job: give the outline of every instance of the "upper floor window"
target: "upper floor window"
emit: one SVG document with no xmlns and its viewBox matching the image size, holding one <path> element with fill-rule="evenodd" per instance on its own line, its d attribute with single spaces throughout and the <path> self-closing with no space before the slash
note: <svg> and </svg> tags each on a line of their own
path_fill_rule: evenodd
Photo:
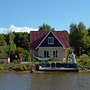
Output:
<svg viewBox="0 0 90 90">
<path fill-rule="evenodd" d="M 48 44 L 54 44 L 54 38 L 52 37 L 48 37 Z"/>
</svg>

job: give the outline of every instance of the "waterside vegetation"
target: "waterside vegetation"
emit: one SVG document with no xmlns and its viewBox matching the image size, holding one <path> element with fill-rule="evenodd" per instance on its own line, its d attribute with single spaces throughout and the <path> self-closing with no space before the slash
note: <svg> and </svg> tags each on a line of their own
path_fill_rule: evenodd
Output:
<svg viewBox="0 0 90 90">
<path fill-rule="evenodd" d="M 30 44 L 30 38 L 29 33 L 25 32 L 21 33 L 23 32 L 10 32 L 7 34 L 0 34 L 0 57 L 5 56 L 10 56 L 10 59 L 12 63 L 8 64 L 3 64 L 5 63 L 0 60 L 0 70 L 7 70 L 14 71 L 12 70 L 17 71 L 26 71 L 35 70 L 36 66 L 36 62 L 33 61 L 31 57 Z M 70 45 L 72 49 L 76 56 L 76 60 L 78 65 L 79 70 L 81 71 L 85 71 L 90 70 L 90 26 L 88 29 L 81 21 L 78 25 L 73 23 L 70 26 L 70 30 L 69 35 Z M 44 31 L 55 30 L 55 29 L 51 27 L 51 26 L 47 24 L 43 24 L 43 25 L 39 27 L 39 31 Z M 20 59 L 21 57 L 23 61 L 27 61 L 30 63 L 26 64 L 22 64 L 20 63 Z M 68 62 L 66 63 L 71 63 L 71 59 L 70 61 L 69 59 L 70 62 Z M 85 55 L 87 56 L 83 56 L 83 54 Z"/>
</svg>

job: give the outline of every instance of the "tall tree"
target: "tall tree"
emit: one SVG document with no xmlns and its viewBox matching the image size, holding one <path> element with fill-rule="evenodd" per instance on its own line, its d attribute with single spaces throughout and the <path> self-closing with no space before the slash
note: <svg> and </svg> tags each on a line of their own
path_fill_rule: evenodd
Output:
<svg viewBox="0 0 90 90">
<path fill-rule="evenodd" d="M 29 50 L 30 46 L 29 45 L 30 41 L 29 34 L 27 32 L 23 32 L 15 33 L 14 31 L 15 36 L 14 41 L 17 47 L 19 47 Z"/>
<path fill-rule="evenodd" d="M 13 60 L 15 57 L 16 46 L 14 42 L 14 37 L 15 37 L 14 33 L 10 32 L 8 35 L 8 37 L 9 43 L 8 41 L 9 47 L 9 52 L 8 52 L 10 56 L 11 61 L 13 61 Z"/>
<path fill-rule="evenodd" d="M 90 27 L 86 30 L 88 30 L 88 36 L 90 36 Z"/>
<path fill-rule="evenodd" d="M 7 54 L 8 48 L 7 43 L 6 43 L 4 34 L 0 34 L 0 58 L 2 56 L 6 56 Z"/>
<path fill-rule="evenodd" d="M 80 22 L 78 25 L 79 32 L 84 33 L 82 32 L 86 31 L 86 26 L 82 23 L 84 22 Z"/>
<path fill-rule="evenodd" d="M 79 25 L 74 24 L 72 23 L 70 27 L 70 36 L 69 34 L 70 40 L 70 44 L 74 49 L 76 53 L 77 57 L 78 56 L 81 54 L 82 40 L 83 34 L 82 33 L 85 28 L 83 23 L 79 23 Z"/>
<path fill-rule="evenodd" d="M 2 34 L 0 34 L 0 46 L 6 45 L 5 36 Z"/>
<path fill-rule="evenodd" d="M 39 31 L 46 31 L 53 30 L 55 29 L 50 26 L 50 25 L 43 23 L 43 25 L 39 26 Z"/>
<path fill-rule="evenodd" d="M 83 46 L 82 44 L 84 52 L 84 53 L 88 54 L 88 52 L 90 56 L 90 28 L 89 28 L 85 31 L 84 32 L 83 39 L 82 43 L 83 41 Z"/>
<path fill-rule="evenodd" d="M 77 25 L 75 24 L 71 24 L 70 29 L 70 35 L 69 36 L 70 40 L 70 44 L 74 49 L 77 55 L 80 55 L 82 53 L 86 53 L 87 55 L 90 49 L 90 28 L 87 29 L 85 25 L 81 22 Z"/>
</svg>

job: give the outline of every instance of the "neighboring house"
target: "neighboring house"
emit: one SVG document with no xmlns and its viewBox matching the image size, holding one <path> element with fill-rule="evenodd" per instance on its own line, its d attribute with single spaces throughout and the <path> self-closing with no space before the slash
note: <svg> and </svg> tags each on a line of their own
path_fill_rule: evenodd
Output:
<svg viewBox="0 0 90 90">
<path fill-rule="evenodd" d="M 10 57 L 6 55 L 1 55 L 0 53 L 0 63 L 5 63 L 6 64 L 10 63 Z"/>
<path fill-rule="evenodd" d="M 31 31 L 30 34 L 30 48 L 32 52 L 32 59 L 35 59 L 34 56 L 45 58 L 48 57 L 52 57 L 53 55 L 53 60 L 61 60 L 62 61 L 64 57 L 65 59 L 65 52 L 66 48 L 69 48 L 69 39 L 67 31 Z"/>
</svg>

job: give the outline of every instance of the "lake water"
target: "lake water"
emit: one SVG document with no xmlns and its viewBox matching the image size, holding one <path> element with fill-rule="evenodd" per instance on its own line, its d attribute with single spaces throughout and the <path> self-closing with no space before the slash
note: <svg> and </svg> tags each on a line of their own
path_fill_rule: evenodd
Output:
<svg viewBox="0 0 90 90">
<path fill-rule="evenodd" d="M 71 72 L 73 73 L 69 72 L 68 73 L 62 72 L 64 73 L 58 73 L 54 74 L 56 73 L 49 74 L 51 73 L 47 74 L 28 74 L 22 73 L 24 74 L 20 73 L 0 73 L 0 90 L 90 90 L 90 73 L 77 73 Z"/>
</svg>

